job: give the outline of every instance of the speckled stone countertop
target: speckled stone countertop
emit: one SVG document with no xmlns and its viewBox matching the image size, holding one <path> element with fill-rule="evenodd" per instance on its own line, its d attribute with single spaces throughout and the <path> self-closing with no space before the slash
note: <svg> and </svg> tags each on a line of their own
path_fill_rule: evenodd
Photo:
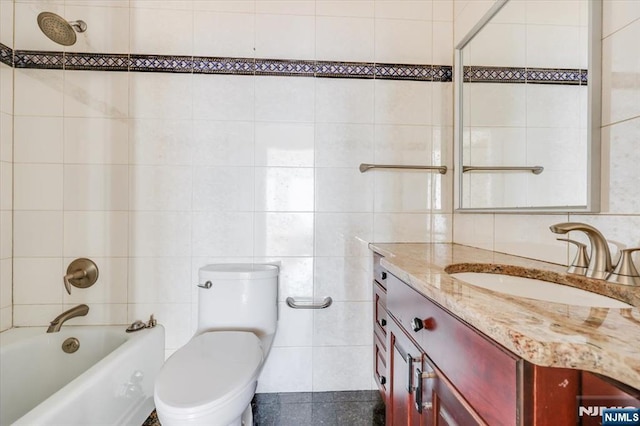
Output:
<svg viewBox="0 0 640 426">
<path fill-rule="evenodd" d="M 498 343 L 529 362 L 542 366 L 571 368 L 595 372 L 640 389 L 640 288 L 609 283 L 564 273 L 567 267 L 558 265 L 455 244 L 436 243 L 432 244 L 372 244 L 370 248 L 384 257 L 380 264 L 391 273 Z M 593 291 L 628 303 L 635 308 L 594 308 L 542 301 L 506 295 L 471 285 L 450 276 L 447 272 L 490 272 L 541 279 Z"/>
</svg>

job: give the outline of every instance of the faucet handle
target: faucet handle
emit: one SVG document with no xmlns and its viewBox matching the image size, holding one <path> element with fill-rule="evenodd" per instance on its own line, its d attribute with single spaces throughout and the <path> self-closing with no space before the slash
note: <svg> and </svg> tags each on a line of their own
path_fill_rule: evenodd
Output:
<svg viewBox="0 0 640 426">
<path fill-rule="evenodd" d="M 634 265 L 631 255 L 632 252 L 640 250 L 639 246 L 634 248 L 622 249 L 620 258 L 613 271 L 607 279 L 607 281 L 620 284 L 629 285 L 635 285 L 640 286 L 640 275 Z"/>
<path fill-rule="evenodd" d="M 562 238 L 557 238 L 558 241 L 563 241 L 571 243 L 577 246 L 578 250 L 576 256 L 567 270 L 568 273 L 578 274 L 581 275 L 585 275 L 588 268 L 589 262 L 589 257 L 586 250 L 587 245 L 575 240 Z"/>
<path fill-rule="evenodd" d="M 97 281 L 99 273 L 97 266 L 92 260 L 84 258 L 79 258 L 70 263 L 67 269 L 67 273 L 63 278 L 65 288 L 68 294 L 71 294 L 71 285 L 72 285 L 78 288 L 86 288 L 91 286 Z"/>
</svg>

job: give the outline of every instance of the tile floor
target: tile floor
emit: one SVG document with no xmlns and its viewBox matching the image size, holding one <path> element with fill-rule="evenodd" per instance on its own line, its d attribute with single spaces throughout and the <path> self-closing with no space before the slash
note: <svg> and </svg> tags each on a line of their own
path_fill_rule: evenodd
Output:
<svg viewBox="0 0 640 426">
<path fill-rule="evenodd" d="M 254 426 L 314 426 L 318 425 L 341 426 L 385 426 L 385 408 L 377 390 L 372 391 L 317 392 L 297 393 L 278 393 L 256 394 L 252 402 L 252 406 L 254 418 Z M 142 426 L 161 426 L 154 412 Z"/>
</svg>

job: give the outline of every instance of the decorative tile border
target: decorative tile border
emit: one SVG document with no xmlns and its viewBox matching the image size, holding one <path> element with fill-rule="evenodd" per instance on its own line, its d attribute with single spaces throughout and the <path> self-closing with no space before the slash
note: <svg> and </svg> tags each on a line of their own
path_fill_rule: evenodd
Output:
<svg viewBox="0 0 640 426">
<path fill-rule="evenodd" d="M 129 55 L 129 71 L 148 72 L 160 72 L 183 73 L 192 73 L 193 69 L 193 57 L 185 56 L 146 55 Z"/>
<path fill-rule="evenodd" d="M 63 52 L 27 51 L 14 51 L 14 66 L 17 68 L 50 69 L 64 69 L 64 56 Z"/>
<path fill-rule="evenodd" d="M 376 69 L 374 63 L 349 62 L 317 61 L 315 65 L 315 74 L 317 77 L 332 78 L 348 78 L 371 79 L 376 78 Z"/>
<path fill-rule="evenodd" d="M 247 58 L 223 58 L 201 57 L 193 57 L 193 73 L 216 74 L 254 75 L 255 60 Z"/>
<path fill-rule="evenodd" d="M 0 43 L 0 61 L 6 64 L 17 68 L 152 72 L 247 75 L 292 76 L 331 78 L 345 78 L 452 82 L 452 66 L 325 61 L 206 57 L 86 53 L 14 50 Z M 582 85 L 588 85 L 588 71 L 583 69 L 568 69 L 465 66 L 463 72 L 463 81 L 474 83 L 520 83 Z"/>
<path fill-rule="evenodd" d="M 102 54 L 98 55 L 83 53 L 64 53 L 64 69 L 75 70 L 87 70 L 110 71 L 129 71 L 129 58 L 125 56 L 116 54 Z"/>
<path fill-rule="evenodd" d="M 256 75 L 287 76 L 301 76 L 314 77 L 316 72 L 316 65 L 314 61 L 298 61 L 262 59 L 256 59 L 254 63 L 254 70 Z"/>
<path fill-rule="evenodd" d="M 7 46 L 1 43 L 0 44 L 0 62 L 1 62 L 9 66 L 13 66 L 13 50 Z"/>
<path fill-rule="evenodd" d="M 473 83 L 524 83 L 547 84 L 574 85 L 587 85 L 588 81 L 588 71 L 583 69 L 563 69 L 541 68 L 495 67 L 487 67 L 465 66 L 463 72 L 463 81 Z"/>
<path fill-rule="evenodd" d="M 393 64 L 380 64 L 361 62 L 319 61 L 275 59 L 264 59 L 147 55 L 59 52 L 49 52 L 18 50 L 14 51 L 6 46 L 0 45 L 3 62 L 16 68 L 116 71 L 157 72 L 211 74 L 287 76 L 297 76 L 331 78 L 345 78 L 452 82 L 452 67 L 435 65 Z"/>
</svg>

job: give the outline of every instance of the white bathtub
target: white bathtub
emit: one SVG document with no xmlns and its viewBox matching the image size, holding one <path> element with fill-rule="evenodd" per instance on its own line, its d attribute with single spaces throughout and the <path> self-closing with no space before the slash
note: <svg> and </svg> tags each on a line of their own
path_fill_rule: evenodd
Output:
<svg viewBox="0 0 640 426">
<path fill-rule="evenodd" d="M 153 383 L 164 361 L 164 328 L 160 326 L 131 333 L 125 333 L 126 326 L 65 326 L 57 333 L 47 333 L 44 327 L 13 328 L 0 334 L 0 425 L 125 425 L 140 426 L 154 408 L 153 397 Z M 63 341 L 70 337 L 76 337 L 80 343 L 79 349 L 70 355 L 61 349 Z"/>
</svg>

